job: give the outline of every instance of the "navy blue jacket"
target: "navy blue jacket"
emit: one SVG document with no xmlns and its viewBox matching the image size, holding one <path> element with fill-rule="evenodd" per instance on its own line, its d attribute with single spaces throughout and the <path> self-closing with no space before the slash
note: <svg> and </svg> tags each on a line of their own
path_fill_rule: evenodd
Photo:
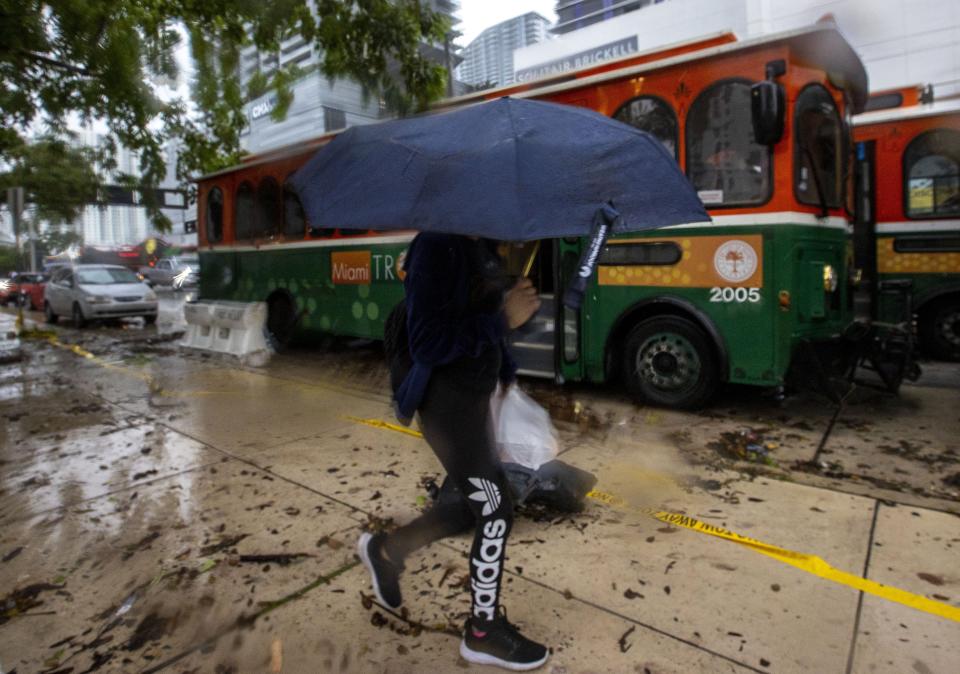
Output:
<svg viewBox="0 0 960 674">
<path fill-rule="evenodd" d="M 470 257 L 468 247 L 477 243 L 463 236 L 435 233 L 421 233 L 414 239 L 406 255 L 404 284 L 407 310 L 407 328 L 412 366 L 394 393 L 397 417 L 405 424 L 409 424 L 421 403 L 434 368 L 451 363 L 459 358 L 478 358 L 486 346 L 499 345 L 501 352 L 500 380 L 507 384 L 515 378 L 516 366 L 507 349 L 504 337 L 508 330 L 502 307 L 491 313 L 478 313 L 470 308 Z"/>
</svg>

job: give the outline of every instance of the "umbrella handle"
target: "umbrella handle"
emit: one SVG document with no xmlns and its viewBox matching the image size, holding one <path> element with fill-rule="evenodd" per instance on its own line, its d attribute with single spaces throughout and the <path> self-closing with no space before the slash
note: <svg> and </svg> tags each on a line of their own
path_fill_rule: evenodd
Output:
<svg viewBox="0 0 960 674">
<path fill-rule="evenodd" d="M 609 202 L 596 210 L 589 243 L 582 252 L 577 268 L 577 272 L 571 280 L 563 298 L 564 305 L 571 309 L 578 310 L 582 304 L 588 282 L 594 271 L 601 252 L 612 228 L 620 219 L 620 214 Z"/>
<path fill-rule="evenodd" d="M 522 277 L 527 278 L 532 268 L 534 262 L 539 250 L 541 242 L 537 240 L 523 268 Z"/>
</svg>

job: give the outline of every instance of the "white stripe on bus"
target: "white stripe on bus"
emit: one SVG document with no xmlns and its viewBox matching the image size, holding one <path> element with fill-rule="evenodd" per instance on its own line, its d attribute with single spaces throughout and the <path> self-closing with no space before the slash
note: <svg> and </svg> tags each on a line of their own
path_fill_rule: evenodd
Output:
<svg viewBox="0 0 960 674">
<path fill-rule="evenodd" d="M 791 211 L 744 214 L 718 215 L 712 217 L 712 223 L 693 223 L 668 226 L 660 229 L 665 230 L 691 228 L 708 228 L 714 226 L 748 226 L 752 227 L 778 225 L 803 225 L 823 228 L 842 229 L 847 229 L 851 226 L 846 218 L 839 216 L 829 216 L 823 219 L 815 214 Z"/>
<path fill-rule="evenodd" d="M 713 216 L 712 222 L 703 222 L 675 225 L 661 228 L 657 231 L 691 228 L 709 228 L 719 226 L 740 226 L 753 227 L 786 224 L 838 229 L 847 229 L 850 225 L 845 218 L 837 216 L 821 218 L 814 214 L 788 211 L 780 212 Z M 225 245 L 203 246 L 199 247 L 199 252 L 248 252 L 276 248 L 290 249 L 305 248 L 354 246 L 366 246 L 374 244 L 405 243 L 413 239 L 415 232 L 407 232 L 402 234 L 349 238 L 325 239 L 306 241 L 265 243 L 258 246 L 252 245 Z M 955 224 L 948 228 L 955 228 L 959 225 Z"/>
<path fill-rule="evenodd" d="M 877 223 L 876 230 L 879 233 L 910 233 L 956 231 L 960 232 L 960 219 L 954 219 L 950 220 L 926 221 L 919 220 L 917 221 L 909 221 Z"/>
</svg>

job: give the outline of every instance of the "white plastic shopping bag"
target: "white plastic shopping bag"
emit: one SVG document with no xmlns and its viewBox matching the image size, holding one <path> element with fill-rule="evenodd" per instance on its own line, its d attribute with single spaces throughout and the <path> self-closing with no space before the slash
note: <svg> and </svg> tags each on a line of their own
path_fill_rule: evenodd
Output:
<svg viewBox="0 0 960 674">
<path fill-rule="evenodd" d="M 513 384 L 504 393 L 501 387 L 491 396 L 491 413 L 498 453 L 501 461 L 519 464 L 536 471 L 543 464 L 552 460 L 558 455 L 558 436 L 547 411 L 522 391 L 517 385 Z"/>
</svg>

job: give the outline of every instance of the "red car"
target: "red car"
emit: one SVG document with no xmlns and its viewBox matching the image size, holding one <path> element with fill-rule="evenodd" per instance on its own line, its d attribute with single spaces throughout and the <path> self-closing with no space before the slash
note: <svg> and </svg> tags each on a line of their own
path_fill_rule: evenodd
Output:
<svg viewBox="0 0 960 674">
<path fill-rule="evenodd" d="M 6 279 L 0 279 L 0 305 L 8 305 L 15 306 L 19 303 L 26 308 L 31 308 L 35 310 L 43 309 L 44 290 L 47 279 L 47 274 L 26 272 L 14 275 Z"/>
</svg>

